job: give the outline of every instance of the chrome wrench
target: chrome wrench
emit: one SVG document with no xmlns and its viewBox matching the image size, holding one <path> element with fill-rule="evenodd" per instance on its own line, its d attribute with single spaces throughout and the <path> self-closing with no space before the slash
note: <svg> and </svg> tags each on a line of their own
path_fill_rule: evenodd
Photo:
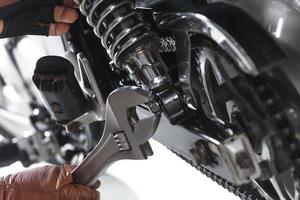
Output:
<svg viewBox="0 0 300 200">
<path fill-rule="evenodd" d="M 151 93 L 136 87 L 124 87 L 116 90 L 108 96 L 106 107 L 106 118 L 104 132 L 100 141 L 89 155 L 73 170 L 72 175 L 75 183 L 84 184 L 91 186 L 98 180 L 100 174 L 107 166 L 116 161 L 124 159 L 131 159 L 138 160 L 147 159 L 147 157 L 152 155 L 152 150 L 148 142 L 148 141 L 154 134 L 159 123 L 160 115 L 154 115 L 141 119 L 138 118 L 134 109 L 139 105 L 148 103 L 153 101 Z"/>
</svg>

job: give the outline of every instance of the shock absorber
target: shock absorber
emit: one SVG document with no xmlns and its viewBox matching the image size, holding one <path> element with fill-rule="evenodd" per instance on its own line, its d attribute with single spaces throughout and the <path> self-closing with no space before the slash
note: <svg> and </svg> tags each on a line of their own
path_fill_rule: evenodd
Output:
<svg viewBox="0 0 300 200">
<path fill-rule="evenodd" d="M 182 104 L 182 100 L 177 90 L 172 87 L 170 78 L 167 72 L 167 68 L 159 53 L 160 41 L 159 35 L 151 30 L 151 25 L 144 20 L 141 12 L 134 8 L 134 6 L 131 2 L 131 0 L 77 0 L 81 11 L 87 17 L 87 21 L 94 29 L 95 34 L 101 39 L 102 45 L 106 48 L 107 52 L 118 69 L 129 72 L 129 74 L 136 83 L 138 85 L 145 89 L 153 91 L 157 96 L 161 102 L 160 106 L 169 118 L 172 123 L 175 123 L 184 113 Z"/>
<path fill-rule="evenodd" d="M 160 90 L 169 83 L 166 71 L 166 67 L 159 54 L 160 39 L 156 33 L 151 30 L 151 25 L 143 21 L 142 13 L 134 9 L 130 0 L 83 0 L 79 2 L 81 12 L 87 16 L 87 21 L 94 29 L 95 34 L 101 39 L 102 45 L 106 48 L 109 55 L 118 69 L 128 71 L 137 84 L 147 89 L 156 90 Z"/>
</svg>

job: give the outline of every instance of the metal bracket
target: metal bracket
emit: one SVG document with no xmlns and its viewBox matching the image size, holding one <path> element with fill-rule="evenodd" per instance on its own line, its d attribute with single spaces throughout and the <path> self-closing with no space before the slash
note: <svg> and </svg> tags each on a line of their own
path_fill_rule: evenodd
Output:
<svg viewBox="0 0 300 200">
<path fill-rule="evenodd" d="M 95 78 L 91 69 L 90 64 L 88 60 L 83 53 L 78 53 L 77 55 L 78 65 L 78 69 L 75 73 L 75 75 L 78 81 L 80 86 L 84 93 L 88 98 L 88 102 L 89 101 L 91 105 L 91 109 L 87 112 L 80 116 L 76 119 L 66 125 L 65 126 L 67 131 L 70 132 L 76 130 L 82 126 L 91 123 L 95 121 L 104 121 L 105 119 L 105 104 L 104 99 L 98 86 Z"/>
</svg>

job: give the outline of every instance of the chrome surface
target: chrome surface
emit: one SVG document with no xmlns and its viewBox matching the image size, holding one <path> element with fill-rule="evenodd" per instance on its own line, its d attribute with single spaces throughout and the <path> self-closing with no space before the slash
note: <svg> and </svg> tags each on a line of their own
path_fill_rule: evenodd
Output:
<svg viewBox="0 0 300 200">
<path fill-rule="evenodd" d="M 214 51 L 207 47 L 199 47 L 197 50 L 196 56 L 198 66 L 197 69 L 200 75 L 199 81 L 203 84 L 204 89 L 207 95 L 208 101 L 210 105 L 210 109 L 212 110 L 212 115 L 217 116 L 215 108 L 216 101 L 214 96 L 215 94 L 211 91 L 210 90 L 211 84 L 213 84 L 209 74 L 211 70 L 213 74 L 217 85 L 219 86 L 223 84 L 226 82 L 222 76 L 218 65 L 222 65 L 222 66 L 227 73 L 230 79 L 232 79 L 238 75 L 238 74 L 232 65 L 225 60 L 225 59 L 219 62 L 216 61 L 216 57 L 218 57 Z M 227 101 L 226 104 L 229 108 L 230 102 L 231 101 Z M 235 105 L 232 101 L 233 106 Z"/>
<path fill-rule="evenodd" d="M 241 134 L 226 140 L 220 148 L 221 148 L 220 152 L 221 152 L 223 158 L 227 163 L 228 168 L 231 169 L 231 173 L 235 176 L 235 183 L 240 184 L 253 180 L 261 176 L 261 172 L 256 155 L 248 138 L 245 134 Z"/>
<path fill-rule="evenodd" d="M 81 128 L 96 121 L 101 121 L 96 113 L 97 112 L 96 108 L 92 108 L 92 109 L 88 111 L 82 115 L 72 121 L 71 121 L 68 123 L 63 125 L 66 129 L 66 131 L 70 133 L 78 131 Z"/>
<path fill-rule="evenodd" d="M 168 90 L 167 90 L 157 94 L 157 95 L 165 113 L 168 118 L 170 122 L 176 124 L 178 120 L 185 116 L 186 113 L 185 112 L 183 103 L 184 101 L 181 97 L 179 93 L 174 89 L 170 89 Z"/>
<path fill-rule="evenodd" d="M 67 124 L 63 125 L 65 126 L 67 131 L 71 132 L 75 131 L 81 127 L 96 121 L 101 121 L 105 120 L 105 108 L 106 106 L 104 102 L 103 97 L 100 91 L 93 73 L 90 66 L 89 62 L 83 53 L 79 53 L 77 54 L 78 66 L 78 70 L 75 70 L 75 75 L 79 83 L 81 88 L 86 96 L 87 96 L 90 107 L 89 111 L 80 116 Z"/>
<path fill-rule="evenodd" d="M 152 90 L 162 87 L 170 81 L 164 72 L 166 68 L 163 61 L 158 53 L 158 49 L 154 49 L 150 46 L 145 46 L 132 53 L 128 57 L 128 62 L 124 63 L 123 67 L 129 72 L 132 78 L 137 84 L 145 89 Z"/>
<path fill-rule="evenodd" d="M 96 106 L 96 112 L 99 120 L 101 120 L 101 121 L 105 119 L 105 105 L 104 98 L 100 91 L 95 78 L 89 62 L 88 60 L 83 53 L 82 53 L 77 54 L 77 55 L 79 70 L 79 81 L 80 85 L 83 90 L 92 100 Z"/>
<path fill-rule="evenodd" d="M 143 87 L 143 88 L 151 90 L 167 83 L 168 79 L 165 72 L 166 67 L 158 52 L 159 46 L 159 38 L 156 33 L 151 31 L 151 25 L 143 21 L 142 13 L 134 9 L 130 1 L 126 0 L 125 1 L 117 2 L 110 0 L 97 0 L 87 1 L 83 0 L 79 5 L 81 12 L 87 16 L 87 22 L 94 27 L 94 32 L 101 40 L 109 55 L 114 63 L 119 69 L 128 71 L 135 82 Z"/>
<path fill-rule="evenodd" d="M 253 62 L 247 55 L 241 46 L 224 30 L 219 26 L 209 19 L 203 15 L 194 13 L 157 13 L 158 24 L 161 28 L 168 29 L 180 32 L 191 32 L 201 34 L 211 39 L 219 45 L 224 51 L 228 53 L 231 57 L 238 65 L 242 71 L 248 74 L 256 75 L 258 72 Z"/>
</svg>

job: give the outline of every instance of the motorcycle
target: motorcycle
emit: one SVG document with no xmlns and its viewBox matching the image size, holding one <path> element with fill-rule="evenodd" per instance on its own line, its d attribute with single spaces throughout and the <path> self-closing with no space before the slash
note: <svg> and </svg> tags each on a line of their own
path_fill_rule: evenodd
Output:
<svg viewBox="0 0 300 200">
<path fill-rule="evenodd" d="M 121 159 L 145 159 L 153 154 L 148 140 L 152 137 L 204 174 L 241 198 L 249 200 L 278 199 L 299 199 L 300 156 L 299 131 L 299 72 L 297 66 L 299 62 L 300 42 L 297 36 L 300 26 L 297 20 L 300 16 L 300 3 L 295 0 L 256 0 L 248 1 L 226 0 L 138 0 L 134 1 L 90 0 L 77 1 L 82 16 L 65 36 L 59 39 L 37 39 L 46 52 L 32 60 L 37 61 L 32 81 L 22 69 L 25 63 L 18 61 L 22 44 L 34 39 L 30 37 L 14 38 L 5 41 L 5 50 L 16 76 L 1 74 L 0 84 L 3 95 L 0 115 L 2 119 L 12 116 L 13 127 L 1 127 L 1 134 L 6 140 L 1 147 L 3 166 L 20 159 L 26 166 L 42 160 L 58 163 L 80 163 L 73 173 L 78 183 L 92 183 L 108 164 Z M 7 103 L 15 100 L 19 94 L 22 103 L 27 105 L 27 114 L 21 113 L 27 124 L 23 127 L 19 116 L 12 115 L 19 112 L 15 104 Z M 18 129 L 33 130 L 28 136 L 14 139 L 17 135 L 11 132 L 24 133 L 20 130 L 16 130 L 16 123 Z M 6 157 L 8 151 L 15 152 L 15 157 Z"/>
</svg>

